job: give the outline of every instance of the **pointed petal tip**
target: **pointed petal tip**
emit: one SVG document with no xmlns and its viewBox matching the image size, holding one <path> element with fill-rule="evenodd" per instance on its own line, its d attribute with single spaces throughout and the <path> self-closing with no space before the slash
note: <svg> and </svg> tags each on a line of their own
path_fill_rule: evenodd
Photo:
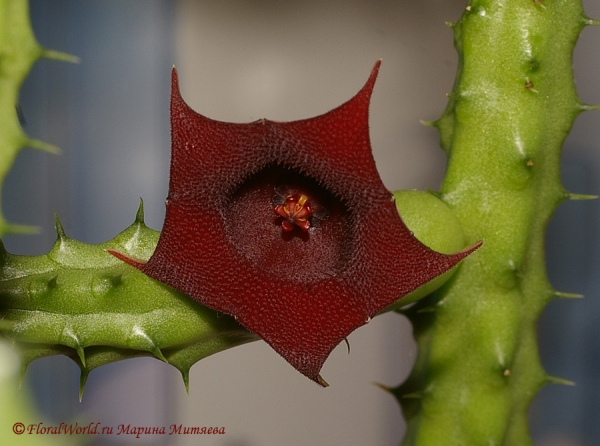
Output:
<svg viewBox="0 0 600 446">
<path fill-rule="evenodd" d="M 460 251 L 456 254 L 464 254 L 465 257 L 469 255 L 477 250 L 483 245 L 484 241 L 483 239 L 478 241 L 472 245 Z"/>
<path fill-rule="evenodd" d="M 369 97 L 370 96 L 374 87 L 374 85 L 377 79 L 381 65 L 382 60 L 380 58 L 374 65 L 371 71 L 369 78 L 366 83 L 362 90 L 363 91 L 368 92 Z"/>
<path fill-rule="evenodd" d="M 315 380 L 315 382 L 316 382 L 323 387 L 329 387 L 329 384 L 322 378 L 320 374 L 319 374 Z"/>
<path fill-rule="evenodd" d="M 172 90 L 172 91 L 179 90 L 178 85 L 178 73 L 177 68 L 173 65 L 171 74 Z"/>
<path fill-rule="evenodd" d="M 146 263 L 145 261 L 137 260 L 127 256 L 126 255 L 119 252 L 111 249 L 108 249 L 105 251 L 122 261 L 138 269 L 141 269 Z"/>
</svg>

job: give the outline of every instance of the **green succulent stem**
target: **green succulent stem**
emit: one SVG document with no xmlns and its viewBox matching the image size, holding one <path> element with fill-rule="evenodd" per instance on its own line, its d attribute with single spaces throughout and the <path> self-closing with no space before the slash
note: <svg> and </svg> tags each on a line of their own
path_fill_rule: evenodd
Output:
<svg viewBox="0 0 600 446">
<path fill-rule="evenodd" d="M 459 272 L 439 291 L 421 301 L 406 312 L 413 323 L 420 354 L 409 380 L 393 391 L 401 403 L 409 426 L 404 445 L 531 445 L 526 409 L 542 385 L 556 380 L 546 374 L 540 362 L 536 338 L 536 320 L 550 299 L 562 296 L 551 287 L 546 275 L 544 256 L 544 230 L 556 207 L 565 199 L 578 197 L 565 191 L 560 180 L 560 158 L 562 144 L 578 114 L 586 109 L 576 94 L 572 71 L 572 53 L 580 31 L 591 22 L 585 17 L 580 0 L 551 1 L 517 0 L 474 0 L 469 2 L 460 20 L 452 24 L 459 61 L 458 73 L 445 113 L 435 124 L 440 131 L 441 143 L 449 158 L 440 196 L 451 208 L 460 221 L 468 244 L 483 239 L 485 245 L 463 262 Z M 422 307 L 436 310 L 421 312 Z"/>
<path fill-rule="evenodd" d="M 158 232 L 147 227 L 143 220 L 143 208 L 141 205 L 133 224 L 109 242 L 97 245 L 85 244 L 67 237 L 57 218 L 57 241 L 47 254 L 39 256 L 21 256 L 9 254 L 0 246 L 0 313 L 7 328 L 1 327 L 8 338 L 19 345 L 23 375 L 30 361 L 49 355 L 64 354 L 74 360 L 81 369 L 80 394 L 83 389 L 90 371 L 104 364 L 139 356 L 153 356 L 176 367 L 182 374 L 187 389 L 189 385 L 189 370 L 198 360 L 225 349 L 258 339 L 230 318 L 200 305 L 187 296 L 153 280 L 109 254 L 107 250 L 116 250 L 146 261 L 157 246 Z"/>
<path fill-rule="evenodd" d="M 17 111 L 19 98 L 19 90 L 34 63 L 41 58 L 46 58 L 74 62 L 78 61 L 76 57 L 56 51 L 46 49 L 39 45 L 33 33 L 29 19 L 29 8 L 27 0 L 0 0 L 0 180 L 3 181 L 19 153 L 25 146 L 52 153 L 58 153 L 59 149 L 54 145 L 32 138 L 25 134 L 20 125 Z M 37 229 L 31 226 L 11 224 L 0 214 L 0 237 L 8 233 L 34 233 Z"/>
</svg>

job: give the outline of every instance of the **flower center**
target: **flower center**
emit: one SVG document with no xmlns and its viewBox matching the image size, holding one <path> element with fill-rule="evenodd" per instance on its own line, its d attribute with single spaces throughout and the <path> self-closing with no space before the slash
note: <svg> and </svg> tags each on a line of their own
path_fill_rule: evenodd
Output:
<svg viewBox="0 0 600 446">
<path fill-rule="evenodd" d="M 308 198 L 305 194 L 296 194 L 294 195 L 288 195 L 285 199 L 284 203 L 276 205 L 274 209 L 275 214 L 283 218 L 281 223 L 281 227 L 284 232 L 291 232 L 295 226 L 299 227 L 303 232 L 307 232 L 311 226 L 309 219 L 313 213 L 312 209 L 307 202 Z"/>
<path fill-rule="evenodd" d="M 224 202 L 223 217 L 228 240 L 232 249 L 253 265 L 257 270 L 283 280 L 299 282 L 306 284 L 336 275 L 347 261 L 353 244 L 353 234 L 351 230 L 351 213 L 342 202 L 313 180 L 291 170 L 275 166 L 269 166 L 245 180 Z"/>
</svg>

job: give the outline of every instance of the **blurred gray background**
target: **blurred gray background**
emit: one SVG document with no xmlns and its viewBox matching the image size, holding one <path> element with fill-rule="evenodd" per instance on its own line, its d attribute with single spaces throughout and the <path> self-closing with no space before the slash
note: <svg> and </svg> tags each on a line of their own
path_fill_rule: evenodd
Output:
<svg viewBox="0 0 600 446">
<path fill-rule="evenodd" d="M 362 0 L 306 1 L 246 0 L 194 1 L 143 0 L 84 2 L 72 0 L 31 0 L 32 20 L 37 37 L 44 46 L 78 55 L 83 61 L 76 65 L 41 60 L 23 86 L 20 103 L 27 133 L 62 147 L 60 158 L 30 150 L 22 151 L 3 191 L 5 213 L 11 221 L 41 226 L 38 236 L 10 237 L 5 242 L 11 253 L 38 254 L 46 252 L 55 240 L 53 213 L 57 211 L 68 235 L 93 244 L 113 237 L 132 222 L 141 196 L 145 202 L 147 225 L 161 228 L 168 180 L 169 144 L 168 108 L 171 66 L 177 64 L 184 99 L 199 112 L 214 119 L 244 123 L 258 119 L 291 120 L 319 115 L 341 104 L 360 90 L 377 58 L 384 60 L 372 99 L 370 122 L 374 154 L 384 182 L 389 189 L 438 189 L 446 162 L 435 131 L 418 123 L 440 117 L 458 65 L 450 31 L 443 22 L 459 19 L 465 0 Z M 408 375 L 416 354 L 409 324 L 401 315 L 386 314 L 350 335 L 351 355 L 343 345 L 334 351 L 321 373 L 332 386 L 323 390 L 296 372 L 264 343 L 257 342 L 209 357 L 193 367 L 187 396 L 177 370 L 153 359 L 130 360 L 100 368 L 90 375 L 82 403 L 78 402 L 78 368 L 65 357 L 39 359 L 28 368 L 25 385 L 33 390 L 40 410 L 52 422 L 86 419 L 108 425 L 167 426 L 171 424 L 225 426 L 227 435 L 211 438 L 147 436 L 142 440 L 114 436 L 94 440 L 94 444 L 149 444 L 241 446 L 276 445 L 390 445 L 399 443 L 405 428 L 396 401 L 371 383 L 398 384 Z M 548 230 L 548 267 L 552 283 L 561 290 L 586 294 L 585 300 L 551 302 L 539 323 L 542 358 L 548 372 L 577 382 L 575 387 L 546 386 L 531 408 L 531 424 L 538 446 L 583 446 L 600 444 L 600 247 L 597 235 L 600 223 L 599 202 L 568 202 L 561 206 Z M 581 115 L 565 145 L 563 175 L 566 186 L 577 193 L 600 193 L 600 133 L 598 112 Z M 585 29 L 575 52 L 575 72 L 580 95 L 586 103 L 600 103 L 600 29 Z M 600 4 L 595 0 L 583 0 L 589 16 L 600 18 Z"/>
</svg>

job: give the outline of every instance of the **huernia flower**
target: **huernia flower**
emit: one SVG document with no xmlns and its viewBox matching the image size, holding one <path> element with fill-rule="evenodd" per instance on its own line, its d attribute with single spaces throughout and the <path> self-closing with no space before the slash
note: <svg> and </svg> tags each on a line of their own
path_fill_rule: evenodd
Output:
<svg viewBox="0 0 600 446">
<path fill-rule="evenodd" d="M 277 122 L 264 119 L 245 124 L 214 121 L 195 112 L 181 98 L 176 70 L 172 71 L 171 112 L 172 156 L 165 222 L 156 250 L 147 263 L 114 254 L 154 278 L 188 295 L 210 308 L 233 316 L 244 326 L 261 337 L 293 366 L 313 381 L 326 385 L 319 373 L 330 352 L 353 331 L 390 304 L 453 267 L 480 245 L 449 255 L 434 252 L 416 239 L 402 222 L 390 192 L 384 186 L 377 172 L 369 140 L 368 113 L 370 99 L 379 68 L 378 62 L 364 87 L 350 101 L 318 117 L 290 122 Z"/>
</svg>

